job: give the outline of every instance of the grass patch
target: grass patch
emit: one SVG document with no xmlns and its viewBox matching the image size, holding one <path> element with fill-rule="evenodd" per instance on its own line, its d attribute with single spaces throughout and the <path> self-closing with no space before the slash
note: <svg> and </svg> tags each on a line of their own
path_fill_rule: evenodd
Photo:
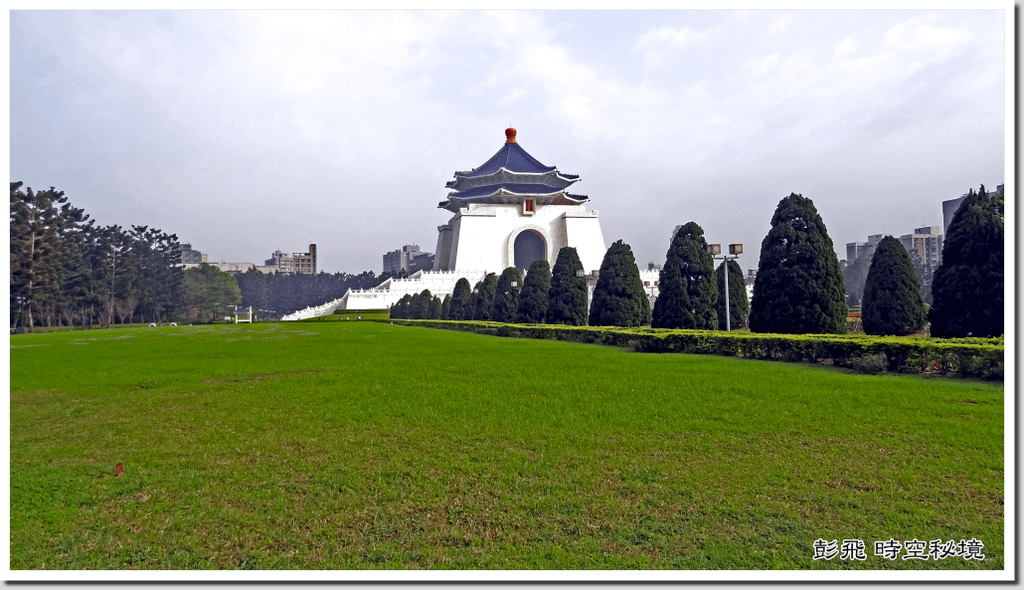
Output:
<svg viewBox="0 0 1024 590">
<path fill-rule="evenodd" d="M 249 569 L 1003 569 L 1003 388 L 1001 384 L 919 377 L 853 375 L 829 368 L 708 356 L 639 354 L 593 345 L 484 336 L 379 323 L 342 320 L 318 323 L 273 323 L 20 335 L 11 338 L 11 569 Z M 890 539 L 981 539 L 986 560 L 891 561 L 872 555 L 873 541 Z M 814 540 L 864 539 L 868 555 L 865 561 L 812 560 Z"/>
</svg>

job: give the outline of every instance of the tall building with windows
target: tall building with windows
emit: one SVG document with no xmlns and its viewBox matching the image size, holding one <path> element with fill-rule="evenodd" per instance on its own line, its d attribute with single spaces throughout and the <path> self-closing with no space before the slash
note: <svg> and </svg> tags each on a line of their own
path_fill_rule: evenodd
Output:
<svg viewBox="0 0 1024 590">
<path fill-rule="evenodd" d="M 913 233 L 904 235 L 899 238 L 905 249 L 913 256 L 915 252 L 923 264 L 929 268 L 936 269 L 941 261 L 941 256 L 944 237 L 937 226 L 915 228 Z"/>
<path fill-rule="evenodd" d="M 411 244 L 387 253 L 383 255 L 383 272 L 396 276 L 404 271 L 408 274 L 412 274 L 420 270 L 432 270 L 434 263 L 434 254 L 421 251 L 419 245 Z"/>
<path fill-rule="evenodd" d="M 206 256 L 197 250 L 192 249 L 191 244 L 185 243 L 180 244 L 181 258 L 180 263 L 185 264 L 199 264 L 206 261 Z"/>
<path fill-rule="evenodd" d="M 948 233 L 949 226 L 956 211 L 968 193 L 965 193 L 958 198 L 945 201 L 942 202 L 943 225 L 943 233 Z M 990 194 L 997 194 L 1004 191 L 1004 184 L 1000 184 L 996 186 L 995 190 L 987 189 L 985 190 Z"/>
<path fill-rule="evenodd" d="M 867 242 L 857 242 L 847 243 L 847 264 L 851 264 L 859 258 L 866 258 L 870 261 L 878 244 L 884 236 L 884 234 L 869 235 Z"/>
<path fill-rule="evenodd" d="M 275 272 L 297 274 L 316 274 L 316 244 L 310 244 L 307 252 L 301 252 L 289 254 L 284 254 L 282 251 L 278 250 L 273 253 L 271 258 L 265 261 L 264 267 L 268 269 L 276 269 Z"/>
</svg>

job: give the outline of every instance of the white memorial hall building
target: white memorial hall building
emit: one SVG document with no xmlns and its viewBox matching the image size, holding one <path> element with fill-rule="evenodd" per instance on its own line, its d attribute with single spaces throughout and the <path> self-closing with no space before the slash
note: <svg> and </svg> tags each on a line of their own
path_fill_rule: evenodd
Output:
<svg viewBox="0 0 1024 590">
<path fill-rule="evenodd" d="M 516 140 L 516 129 L 508 128 L 504 145 L 490 159 L 471 171 L 457 172 L 445 186 L 451 191 L 438 207 L 453 214 L 447 223 L 439 226 L 433 271 L 419 271 L 404 279 L 388 279 L 373 289 L 350 290 L 338 300 L 294 314 L 284 319 L 298 319 L 331 313 L 336 309 L 387 309 L 407 294 L 417 294 L 426 289 L 440 298 L 453 293 L 456 282 L 463 277 L 473 286 L 489 273 L 499 274 L 511 265 L 525 271 L 535 259 L 545 258 L 553 268 L 560 249 L 566 246 L 575 247 L 586 273 L 595 280 L 606 250 L 597 211 L 586 210 L 587 197 L 569 192 L 580 179 L 578 175 L 561 172 L 554 166 L 546 166 L 524 150 Z M 656 274 L 648 277 L 641 278 L 651 286 L 657 279 Z M 656 290 L 648 289 L 650 296 L 656 296 Z"/>
<path fill-rule="evenodd" d="M 546 166 L 526 152 L 516 141 L 516 129 L 506 129 L 506 143 L 488 161 L 471 171 L 454 173 L 455 179 L 445 185 L 452 191 L 438 206 L 454 214 L 446 225 L 439 226 L 434 271 L 474 272 L 484 270 L 498 274 L 512 265 L 524 271 L 538 258 L 545 258 L 553 266 L 559 250 L 566 246 L 575 247 L 585 270 L 598 270 L 606 250 L 597 211 L 586 211 L 587 197 L 568 192 L 580 179 L 578 175 L 563 173 L 554 166 Z"/>
</svg>

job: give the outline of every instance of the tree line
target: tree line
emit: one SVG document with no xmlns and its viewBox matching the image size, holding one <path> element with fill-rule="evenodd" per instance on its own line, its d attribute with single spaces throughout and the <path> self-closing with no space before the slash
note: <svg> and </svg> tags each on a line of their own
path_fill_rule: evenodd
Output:
<svg viewBox="0 0 1024 590">
<path fill-rule="evenodd" d="M 718 328 L 720 310 L 724 330 L 724 300 L 720 302 L 716 285 L 724 285 L 723 266 L 716 271 L 699 226 L 691 224 L 677 234 L 660 278 L 661 292 L 653 313 L 630 246 L 619 239 L 605 254 L 591 302 L 588 306 L 588 287 L 584 269 L 575 247 L 564 247 L 559 251 L 553 270 L 544 258 L 531 263 L 524 280 L 518 268 L 508 267 L 500 276 L 490 272 L 472 288 L 465 278 L 459 279 L 452 294 L 441 299 L 426 290 L 418 294 L 405 294 L 391 309 L 391 316 L 396 318 L 419 319 L 474 320 L 523 323 L 638 326 L 654 323 L 655 327 L 691 327 Z M 736 325 L 743 325 L 749 306 L 739 266 L 730 261 L 730 305 Z M 712 305 L 709 310 L 694 310 L 708 301 Z M 679 253 L 685 250 L 696 258 L 692 261 Z M 689 288 L 683 280 L 700 284 Z"/>
<path fill-rule="evenodd" d="M 391 307 L 391 316 L 397 318 L 424 319 L 473 320 L 524 323 L 549 323 L 581 325 L 586 323 L 587 303 L 587 286 L 582 264 L 575 248 L 565 247 L 560 250 L 553 270 L 545 259 L 535 260 L 528 269 L 525 280 L 517 267 L 506 268 L 500 276 L 490 272 L 471 289 L 468 279 L 462 278 L 457 281 L 452 294 L 441 300 L 427 290 L 415 295 L 407 294 Z"/>
<path fill-rule="evenodd" d="M 20 182 L 10 182 L 10 329 L 30 331 L 39 326 L 107 327 L 117 324 L 181 321 L 209 322 L 232 314 L 235 306 L 243 303 L 261 311 L 260 317 L 276 317 L 335 298 L 349 288 L 369 288 L 388 278 L 368 271 L 359 274 L 269 275 L 253 270 L 235 277 L 206 264 L 184 271 L 180 265 L 181 249 L 177 236 L 142 224 L 129 227 L 99 225 L 83 209 L 72 206 L 64 192 L 52 188 L 37 192 Z"/>
<path fill-rule="evenodd" d="M 1002 192 L 990 196 L 982 185 L 976 194 L 972 188 L 955 213 L 943 244 L 942 261 L 931 277 L 931 307 L 926 304 L 928 298 L 918 257 L 908 252 L 896 238 L 887 235 L 880 241 L 867 267 L 862 290 L 862 322 L 865 333 L 880 335 L 906 335 L 919 331 L 930 321 L 929 331 L 932 337 L 991 337 L 1003 334 L 1004 328 L 1004 196 Z"/>
<path fill-rule="evenodd" d="M 235 275 L 240 292 L 242 305 L 249 306 L 256 310 L 259 317 L 264 319 L 279 318 L 290 313 L 336 299 L 350 289 L 365 289 L 375 287 L 391 276 L 387 272 L 377 276 L 371 270 L 356 274 L 350 274 L 345 272 L 308 274 L 266 274 L 254 269 L 250 269 L 246 272 Z"/>
<path fill-rule="evenodd" d="M 404 296 L 390 311 L 394 317 L 584 325 L 651 326 L 659 328 L 725 329 L 725 271 L 728 267 L 730 325 L 768 333 L 845 333 L 848 310 L 846 284 L 826 228 L 811 200 L 794 193 L 780 201 L 761 249 L 752 301 L 748 302 L 740 268 L 734 261 L 715 267 L 700 225 L 690 221 L 674 234 L 659 276 L 659 296 L 651 307 L 630 247 L 620 239 L 606 251 L 590 305 L 584 269 L 574 248 L 562 248 L 552 270 L 545 259 L 533 262 L 525 278 L 512 266 L 498 276 L 491 272 L 473 288 L 461 278 L 452 294 L 441 300 L 427 292 Z M 207 265 L 183 271 L 179 265 L 181 250 L 176 236 L 148 226 L 100 226 L 56 188 L 38 192 L 12 181 L 10 192 L 10 327 L 31 331 L 36 326 L 108 327 L 116 323 L 164 322 L 179 318 L 209 322 L 240 303 L 251 306 L 265 318 L 278 317 L 337 297 L 348 289 L 372 288 L 388 277 L 368 271 L 359 274 L 271 275 L 252 270 L 234 277 Z M 987 194 L 983 185 L 977 193 L 971 190 L 953 217 L 944 243 L 942 263 L 933 275 L 931 310 L 925 307 L 920 277 L 910 256 L 894 237 L 888 235 L 877 248 L 864 277 L 862 322 L 868 334 L 908 334 L 920 330 L 929 319 L 933 337 L 996 336 L 1003 333 L 1003 288 L 1004 196 Z"/>
<path fill-rule="evenodd" d="M 180 247 L 176 236 L 151 227 L 132 225 L 128 230 L 117 225 L 99 226 L 83 209 L 72 206 L 63 192 L 54 189 L 35 191 L 19 182 L 10 182 L 10 307 L 11 327 L 32 331 L 35 326 L 101 326 L 138 321 L 159 322 L 175 317 L 184 306 L 181 285 L 184 273 L 176 265 L 180 260 Z"/>
<path fill-rule="evenodd" d="M 762 243 L 752 300 L 748 301 L 740 267 L 731 260 L 716 269 L 701 227 L 691 221 L 675 232 L 658 278 L 659 293 L 652 310 L 631 249 L 621 240 L 613 243 L 604 256 L 589 308 L 583 267 L 574 248 L 563 247 L 550 274 L 546 259 L 533 262 L 524 282 L 518 268 L 508 268 L 499 277 L 491 272 L 471 290 L 465 278 L 458 282 L 453 294 L 439 299 L 426 290 L 416 295 L 406 295 L 391 308 L 392 317 L 583 325 L 644 326 L 705 330 L 725 329 L 727 312 L 732 326 L 749 328 L 752 332 L 796 334 L 841 334 L 847 332 L 847 291 L 842 270 L 824 223 L 811 200 L 794 192 L 780 201 L 771 220 L 771 228 Z M 933 306 L 927 310 L 914 261 L 896 238 L 887 235 L 879 244 L 866 271 L 861 320 L 868 334 L 906 335 L 921 330 L 929 319 L 933 337 L 997 336 L 1003 333 L 1003 194 L 988 196 L 983 186 L 978 193 L 970 191 L 953 218 L 944 244 L 942 263 L 935 272 L 932 286 Z M 725 307 L 726 275 L 728 276 L 729 310 Z"/>
</svg>

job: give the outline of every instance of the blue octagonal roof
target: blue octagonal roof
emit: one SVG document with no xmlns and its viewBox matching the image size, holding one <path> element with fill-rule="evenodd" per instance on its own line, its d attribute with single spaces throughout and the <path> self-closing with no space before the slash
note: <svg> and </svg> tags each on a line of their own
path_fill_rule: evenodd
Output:
<svg viewBox="0 0 1024 590">
<path fill-rule="evenodd" d="M 558 171 L 555 166 L 546 166 L 526 152 L 516 141 L 516 129 L 510 128 L 505 130 L 506 142 L 493 156 L 480 166 L 469 171 L 454 173 L 455 179 L 446 183 L 446 187 L 452 189 L 448 200 L 439 203 L 439 207 L 456 210 L 470 200 L 477 202 L 485 202 L 492 198 L 500 198 L 499 193 L 534 195 L 563 195 L 557 198 L 577 203 L 585 202 L 588 198 L 578 195 L 570 195 L 563 190 L 579 180 L 579 176 Z"/>
<path fill-rule="evenodd" d="M 503 145 L 496 154 L 481 166 L 467 172 L 456 172 L 456 176 L 474 177 L 493 173 L 502 168 L 515 172 L 536 173 L 543 173 L 555 170 L 555 166 L 546 166 L 530 155 L 517 143 L 510 142 Z"/>
</svg>

